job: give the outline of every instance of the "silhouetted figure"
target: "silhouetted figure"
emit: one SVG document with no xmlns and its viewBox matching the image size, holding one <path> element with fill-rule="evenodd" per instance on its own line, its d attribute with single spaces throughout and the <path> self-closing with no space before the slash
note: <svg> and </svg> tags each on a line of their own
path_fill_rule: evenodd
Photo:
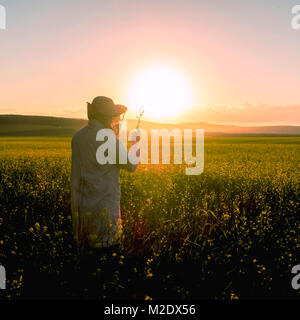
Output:
<svg viewBox="0 0 300 320">
<path fill-rule="evenodd" d="M 96 136 L 100 129 L 110 129 L 114 130 L 120 120 L 120 115 L 125 113 L 127 109 L 125 106 L 114 104 L 113 99 L 101 96 L 93 100 L 92 104 L 88 103 L 88 116 L 89 120 L 88 125 L 78 131 L 74 136 L 72 140 L 71 200 L 72 208 L 72 217 L 74 238 L 80 247 L 87 246 L 93 248 L 109 248 L 113 246 L 117 243 L 119 227 L 121 223 L 120 210 L 120 170 L 121 168 L 134 172 L 137 166 L 130 163 L 127 152 L 116 136 L 117 145 L 116 149 L 117 155 L 116 160 L 117 164 L 104 164 L 102 165 L 97 162 L 96 155 L 97 150 L 103 142 L 96 141 Z M 119 154 L 119 148 L 125 152 L 127 157 L 127 164 L 120 165 L 118 160 Z"/>
</svg>

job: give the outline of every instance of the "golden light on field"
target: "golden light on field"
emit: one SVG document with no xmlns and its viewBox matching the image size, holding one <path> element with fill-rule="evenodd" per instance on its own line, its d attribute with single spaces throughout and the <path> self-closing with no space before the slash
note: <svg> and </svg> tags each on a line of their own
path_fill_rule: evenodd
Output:
<svg viewBox="0 0 300 320">
<path fill-rule="evenodd" d="M 165 67 L 152 67 L 141 72 L 133 81 L 129 89 L 129 106 L 136 111 L 142 107 L 144 108 L 146 116 L 161 119 L 176 117 L 192 106 L 192 94 L 190 86 L 184 77 L 173 69 Z"/>
</svg>

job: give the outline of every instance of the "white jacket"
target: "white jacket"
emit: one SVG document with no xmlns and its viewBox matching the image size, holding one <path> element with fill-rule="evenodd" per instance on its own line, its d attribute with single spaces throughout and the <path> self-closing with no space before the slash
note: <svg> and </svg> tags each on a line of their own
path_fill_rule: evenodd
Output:
<svg viewBox="0 0 300 320">
<path fill-rule="evenodd" d="M 74 136 L 72 140 L 72 158 L 71 181 L 71 195 L 72 217 L 74 239 L 80 244 L 86 242 L 92 247 L 106 247 L 112 245 L 117 241 L 118 231 L 121 222 L 120 211 L 120 169 L 124 169 L 134 172 L 137 166 L 130 163 L 127 155 L 127 164 L 123 165 L 119 165 L 117 156 L 117 164 L 109 164 L 101 165 L 97 162 L 96 155 L 97 148 L 104 142 L 95 141 L 97 133 L 100 129 L 104 129 L 103 125 L 97 120 L 89 120 L 88 125 L 78 131 Z M 125 150 L 121 143 L 117 138 L 117 155 L 120 145 Z"/>
</svg>

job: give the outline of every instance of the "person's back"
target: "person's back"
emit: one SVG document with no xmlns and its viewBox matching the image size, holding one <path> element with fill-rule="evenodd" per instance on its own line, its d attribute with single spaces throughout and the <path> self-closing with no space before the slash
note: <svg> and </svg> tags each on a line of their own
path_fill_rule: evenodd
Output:
<svg viewBox="0 0 300 320">
<path fill-rule="evenodd" d="M 113 245 L 116 241 L 120 219 L 120 167 L 133 172 L 137 166 L 129 163 L 127 165 L 109 164 L 100 164 L 97 162 L 96 155 L 97 150 L 103 142 L 96 141 L 96 137 L 99 130 L 108 128 L 102 122 L 96 119 L 90 119 L 88 125 L 78 131 L 74 136 L 72 140 L 72 171 L 71 175 L 72 195 L 72 208 L 73 230 L 76 239 L 80 244 L 87 243 L 92 247 L 107 247 Z M 119 141 L 117 138 L 117 151 L 119 148 Z"/>
</svg>

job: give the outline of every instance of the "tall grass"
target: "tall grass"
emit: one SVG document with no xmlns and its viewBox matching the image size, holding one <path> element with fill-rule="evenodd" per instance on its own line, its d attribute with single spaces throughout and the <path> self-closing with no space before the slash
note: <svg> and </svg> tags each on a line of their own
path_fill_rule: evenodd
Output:
<svg viewBox="0 0 300 320">
<path fill-rule="evenodd" d="M 200 176 L 185 176 L 184 165 L 141 165 L 133 175 L 122 171 L 121 180 L 122 197 L 121 204 L 123 226 L 121 240 L 121 251 L 95 261 L 86 282 L 79 284 L 75 280 L 86 272 L 79 262 L 72 241 L 70 203 L 70 139 L 2 139 L 0 141 L 0 263 L 8 269 L 7 298 L 27 298 L 33 296 L 69 298 L 186 298 L 216 298 L 221 299 L 250 298 L 293 297 L 298 294 L 290 287 L 291 267 L 299 262 L 299 182 L 300 138 L 210 138 L 205 141 L 205 170 Z"/>
</svg>

